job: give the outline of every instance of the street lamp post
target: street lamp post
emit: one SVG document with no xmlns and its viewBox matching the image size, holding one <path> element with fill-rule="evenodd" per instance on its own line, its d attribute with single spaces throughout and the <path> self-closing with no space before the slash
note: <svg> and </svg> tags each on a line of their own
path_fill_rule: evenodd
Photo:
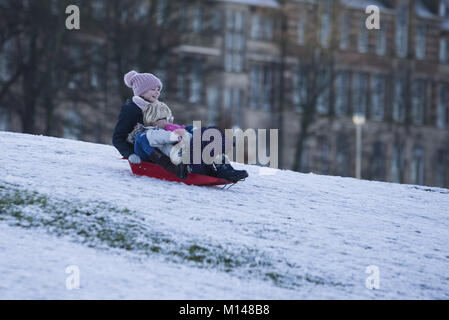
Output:
<svg viewBox="0 0 449 320">
<path fill-rule="evenodd" d="M 365 116 L 361 114 L 357 114 L 353 116 L 353 122 L 356 126 L 356 159 L 355 164 L 356 162 L 356 178 L 361 180 L 362 176 L 362 127 L 365 123 Z"/>
</svg>

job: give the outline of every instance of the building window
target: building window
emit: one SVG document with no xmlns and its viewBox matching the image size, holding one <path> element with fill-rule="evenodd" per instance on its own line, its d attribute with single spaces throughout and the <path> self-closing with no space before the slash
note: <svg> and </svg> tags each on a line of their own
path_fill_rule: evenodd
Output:
<svg viewBox="0 0 449 320">
<path fill-rule="evenodd" d="M 411 171 L 411 182 L 412 184 L 423 185 L 424 183 L 424 152 L 422 148 L 418 146 L 416 146 L 413 150 L 412 156 Z"/>
<path fill-rule="evenodd" d="M 396 122 L 400 123 L 404 123 L 405 119 L 405 82 L 402 78 L 398 78 L 395 80 L 394 89 L 393 114 L 393 120 Z"/>
<path fill-rule="evenodd" d="M 225 46 L 225 70 L 228 72 L 241 72 L 243 69 L 243 64 L 244 36 L 243 27 L 244 17 L 244 13 L 240 11 L 227 11 L 226 25 Z"/>
<path fill-rule="evenodd" d="M 269 110 L 270 108 L 272 97 L 272 87 L 273 83 L 272 78 L 272 71 L 270 67 L 268 66 L 264 66 L 263 68 L 262 77 L 261 82 L 262 80 L 262 96 L 261 94 L 262 99 L 261 104 L 262 105 L 264 110 Z"/>
<path fill-rule="evenodd" d="M 219 89 L 216 87 L 208 87 L 207 90 L 207 95 L 208 117 L 208 121 L 209 125 L 216 125 L 219 117 Z"/>
<path fill-rule="evenodd" d="M 412 85 L 412 110 L 411 115 L 413 124 L 418 125 L 422 125 L 424 118 L 424 113 L 426 102 L 426 82 L 422 80 L 415 80 Z"/>
<path fill-rule="evenodd" d="M 251 38 L 255 40 L 264 40 L 269 41 L 273 39 L 273 23 L 272 19 L 264 17 L 262 17 L 258 14 L 254 14 L 252 18 L 251 29 Z"/>
<path fill-rule="evenodd" d="M 361 53 L 367 53 L 368 51 L 368 29 L 366 28 L 365 21 L 363 18 L 359 29 L 358 38 L 358 52 Z"/>
<path fill-rule="evenodd" d="M 257 40 L 261 38 L 261 19 L 260 15 L 256 14 L 254 14 L 252 18 L 251 31 L 251 38 Z"/>
<path fill-rule="evenodd" d="M 224 100 L 224 107 L 227 113 L 228 112 L 232 109 L 232 90 L 231 88 L 227 88 L 225 89 Z"/>
<path fill-rule="evenodd" d="M 416 49 L 415 47 L 416 52 L 415 52 L 417 59 L 421 60 L 425 59 L 426 53 L 426 37 L 427 29 L 426 25 L 422 24 L 420 24 L 417 29 L 416 38 Z"/>
<path fill-rule="evenodd" d="M 304 106 L 307 102 L 307 78 L 303 69 L 299 66 L 298 66 L 294 75 L 293 80 L 293 103 L 297 112 L 303 112 L 304 108 Z"/>
<path fill-rule="evenodd" d="M 336 156 L 337 168 L 336 172 L 338 176 L 346 177 L 350 176 L 350 153 L 348 139 L 344 136 L 339 136 L 337 142 L 337 152 Z"/>
<path fill-rule="evenodd" d="M 335 84 L 335 96 L 336 94 L 335 103 L 335 114 L 338 116 L 346 116 L 348 113 L 349 98 L 350 88 L 350 83 L 349 72 L 343 72 L 338 73 L 336 77 Z"/>
<path fill-rule="evenodd" d="M 371 118 L 376 121 L 383 121 L 384 114 L 385 92 L 385 76 L 380 75 L 376 75 L 372 77 L 371 86 Z"/>
<path fill-rule="evenodd" d="M 263 31 L 264 29 L 264 34 L 263 36 L 265 40 L 269 41 L 273 40 L 273 20 L 269 18 L 265 18 L 267 19 L 264 19 L 264 26 Z"/>
<path fill-rule="evenodd" d="M 439 61 L 442 63 L 447 63 L 448 57 L 447 39 L 445 38 L 441 38 L 439 44 Z"/>
<path fill-rule="evenodd" d="M 385 181 L 385 145 L 381 142 L 375 142 L 373 146 L 373 150 L 371 162 L 371 178 L 372 180 L 381 181 Z"/>
<path fill-rule="evenodd" d="M 353 99 L 352 103 L 353 107 L 354 115 L 366 115 L 367 98 L 368 78 L 368 74 L 364 73 L 355 73 L 353 80 L 353 96 L 352 94 Z"/>
<path fill-rule="evenodd" d="M 330 105 L 330 80 L 331 78 L 330 73 L 328 69 L 322 69 L 324 70 L 320 70 L 318 78 L 318 88 L 316 89 L 320 90 L 317 92 L 318 96 L 317 101 L 317 112 L 320 114 L 327 114 L 329 113 Z"/>
<path fill-rule="evenodd" d="M 396 47 L 396 51 L 398 56 L 403 58 L 406 57 L 408 48 L 408 23 L 409 25 L 408 13 L 409 9 L 407 5 L 400 5 L 397 10 L 396 25 L 395 41 Z"/>
<path fill-rule="evenodd" d="M 390 174 L 391 178 L 391 182 L 398 183 L 402 183 L 403 181 L 403 175 L 405 164 L 405 160 L 403 151 L 403 147 L 399 145 L 398 145 L 393 146 L 393 147 L 391 159 Z"/>
<path fill-rule="evenodd" d="M 350 17 L 348 12 L 344 12 L 340 17 L 340 31 L 339 48 L 342 50 L 346 50 L 349 48 L 350 40 Z"/>
<path fill-rule="evenodd" d="M 260 68 L 258 65 L 254 65 L 251 67 L 250 78 L 251 88 L 250 103 L 250 107 L 255 108 L 259 108 L 259 95 L 261 91 L 259 80 L 260 78 Z"/>
<path fill-rule="evenodd" d="M 221 11 L 217 10 L 215 10 L 210 14 L 212 14 L 211 21 L 211 26 L 213 31 L 219 31 L 221 30 L 222 20 L 222 16 Z"/>
<path fill-rule="evenodd" d="M 200 33 L 202 31 L 203 17 L 203 10 L 201 6 L 197 4 L 193 7 L 192 30 L 192 31 L 196 33 Z"/>
<path fill-rule="evenodd" d="M 270 66 L 266 65 L 253 65 L 251 69 L 251 91 L 250 106 L 254 108 L 266 110 L 270 109 L 271 100 L 272 80 L 272 74 Z"/>
<path fill-rule="evenodd" d="M 192 103 L 200 103 L 202 100 L 202 91 L 203 87 L 202 74 L 202 61 L 199 59 L 194 59 L 192 62 L 192 68 L 190 78 L 190 89 L 189 102 Z"/>
<path fill-rule="evenodd" d="M 438 94 L 437 115 L 437 128 L 442 129 L 446 129 L 447 125 L 447 110 L 448 100 L 447 95 L 448 85 L 446 84 L 439 84 L 438 87 Z"/>
<path fill-rule="evenodd" d="M 386 23 L 382 22 L 381 21 L 380 28 L 380 29 L 376 31 L 377 35 L 376 42 L 376 54 L 379 55 L 385 55 L 386 53 L 387 40 L 386 37 L 387 32 L 386 27 Z"/>
<path fill-rule="evenodd" d="M 298 44 L 303 45 L 305 44 L 306 27 L 307 23 L 307 14 L 304 8 L 304 11 L 301 12 L 298 22 L 297 32 L 298 34 Z"/>
<path fill-rule="evenodd" d="M 446 187 L 446 165 L 447 163 L 446 158 L 446 154 L 445 150 L 438 150 L 437 154 L 435 174 L 435 185 L 438 187 L 442 187 L 440 188 Z"/>
<path fill-rule="evenodd" d="M 229 117 L 232 121 L 232 125 L 235 125 L 239 127 L 241 126 L 240 119 L 241 119 L 240 115 L 242 102 L 243 100 L 242 98 L 243 94 L 241 89 L 237 88 L 226 88 L 224 98 L 225 99 L 224 104 L 225 112 Z"/>
<path fill-rule="evenodd" d="M 440 0 L 439 9 L 439 16 L 442 17 L 446 17 L 447 9 L 447 5 L 446 0 Z"/>
<path fill-rule="evenodd" d="M 330 0 L 324 0 L 322 5 L 321 14 L 321 20 L 319 34 L 319 42 L 322 46 L 326 48 L 329 46 L 331 34 L 331 27 L 332 29 L 331 23 L 332 5 L 332 1 Z"/>
</svg>

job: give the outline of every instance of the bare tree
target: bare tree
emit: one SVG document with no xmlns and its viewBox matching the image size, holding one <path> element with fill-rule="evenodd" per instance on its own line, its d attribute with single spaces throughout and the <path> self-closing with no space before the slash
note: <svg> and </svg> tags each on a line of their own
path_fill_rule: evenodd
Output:
<svg viewBox="0 0 449 320">
<path fill-rule="evenodd" d="M 301 171 L 301 161 L 303 154 L 305 143 L 310 134 L 310 129 L 316 119 L 317 113 L 317 106 L 318 100 L 329 88 L 332 85 L 334 76 L 333 71 L 333 63 L 331 57 L 326 55 L 328 54 L 319 50 L 311 54 L 307 62 L 300 66 L 300 71 L 304 80 L 307 93 L 299 105 L 302 114 L 299 120 L 300 122 L 300 130 L 296 146 L 295 158 L 293 170 L 297 171 Z"/>
<path fill-rule="evenodd" d="M 1 2 L 0 43 L 3 57 L 3 46 L 8 40 L 13 51 L 8 55 L 9 77 L 0 83 L 0 100 L 5 105 L 15 105 L 11 110 L 17 113 L 22 123 L 22 132 L 38 133 L 35 123 L 37 115 L 44 115 L 43 133 L 50 134 L 57 131 L 57 120 L 54 116 L 55 109 L 62 103 L 69 101 L 84 104 L 98 111 L 97 117 L 86 119 L 87 126 L 94 126 L 101 136 L 105 119 L 106 106 L 115 99 L 123 100 L 130 93 L 122 84 L 123 75 L 132 68 L 143 70 L 154 70 L 158 68 L 163 57 L 169 56 L 173 48 L 180 43 L 177 31 L 180 7 L 189 3 L 181 0 L 143 0 L 130 2 L 122 0 L 95 0 L 81 5 L 82 29 L 69 31 L 65 27 L 65 8 L 69 5 L 68 1 L 19 1 L 7 0 Z M 94 85 L 89 81 L 93 76 L 98 84 Z"/>
<path fill-rule="evenodd" d="M 328 106 L 328 115 L 332 116 L 330 101 L 331 88 L 334 81 L 334 71 L 335 67 L 334 56 L 337 38 L 332 30 L 335 30 L 335 21 L 332 20 L 333 15 L 328 12 L 326 17 L 322 14 L 324 10 L 337 10 L 332 7 L 336 4 L 328 2 L 331 7 L 326 7 L 321 0 L 316 11 L 317 17 L 309 17 L 309 20 L 318 21 L 321 26 L 316 33 L 312 31 L 310 38 L 308 37 L 302 51 L 298 57 L 298 62 L 299 69 L 296 71 L 303 81 L 300 82 L 301 90 L 305 93 L 300 95 L 298 107 L 301 112 L 300 123 L 300 131 L 297 139 L 293 170 L 300 172 L 305 143 L 310 134 L 310 130 L 317 116 L 317 108 L 319 99 L 323 99 Z M 322 19 L 329 19 L 330 30 L 327 34 L 321 35 L 323 24 Z"/>
<path fill-rule="evenodd" d="M 11 73 L 10 79 L 2 84 L 0 91 L 0 100 L 8 101 L 7 105 L 15 105 L 11 110 L 18 113 L 22 124 L 22 131 L 28 133 L 36 133 L 35 122 L 39 107 L 45 109 L 48 118 L 51 119 L 54 106 L 52 98 L 57 92 L 59 82 L 54 80 L 54 76 L 60 69 L 60 60 L 62 53 L 62 43 L 65 32 L 63 12 L 55 11 L 54 3 L 49 1 L 43 2 L 30 2 L 4 1 L 6 17 L 5 28 L 2 34 L 2 40 L 7 40 L 11 42 L 13 51 L 8 57 L 9 66 Z M 8 23 L 10 19 L 15 20 L 14 24 Z M 58 2 L 61 7 L 63 2 Z"/>
</svg>

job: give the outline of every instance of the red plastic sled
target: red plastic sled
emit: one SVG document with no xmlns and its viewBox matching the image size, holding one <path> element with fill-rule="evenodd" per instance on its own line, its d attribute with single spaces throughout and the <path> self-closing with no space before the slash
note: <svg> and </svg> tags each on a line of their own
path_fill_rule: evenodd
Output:
<svg viewBox="0 0 449 320">
<path fill-rule="evenodd" d="M 156 164 L 142 161 L 141 164 L 134 164 L 129 162 L 133 174 L 155 178 L 170 181 L 181 182 L 188 185 L 209 186 L 220 185 L 235 184 L 229 181 L 218 178 L 193 173 L 189 174 L 185 180 L 181 180 L 175 175 L 167 171 L 160 166 Z"/>
</svg>

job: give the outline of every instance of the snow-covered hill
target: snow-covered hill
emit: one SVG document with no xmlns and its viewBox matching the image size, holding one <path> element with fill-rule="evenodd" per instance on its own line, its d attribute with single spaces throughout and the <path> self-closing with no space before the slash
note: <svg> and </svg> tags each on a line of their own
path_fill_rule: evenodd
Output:
<svg viewBox="0 0 449 320">
<path fill-rule="evenodd" d="M 0 298 L 42 298 L 83 299 L 87 298 L 188 299 L 443 299 L 449 299 L 449 190 L 416 186 L 364 181 L 346 178 L 301 174 L 289 171 L 265 171 L 256 166 L 234 165 L 249 171 L 250 178 L 226 191 L 217 187 L 197 187 L 132 175 L 127 162 L 119 159 L 119 153 L 111 146 L 40 136 L 0 132 Z M 80 289 L 67 290 L 66 279 L 73 274 L 65 272 L 67 266 L 75 266 L 79 269 Z M 365 272 L 369 265 L 379 269 L 379 290 L 369 290 L 366 286 L 366 278 L 374 275 Z"/>
</svg>

